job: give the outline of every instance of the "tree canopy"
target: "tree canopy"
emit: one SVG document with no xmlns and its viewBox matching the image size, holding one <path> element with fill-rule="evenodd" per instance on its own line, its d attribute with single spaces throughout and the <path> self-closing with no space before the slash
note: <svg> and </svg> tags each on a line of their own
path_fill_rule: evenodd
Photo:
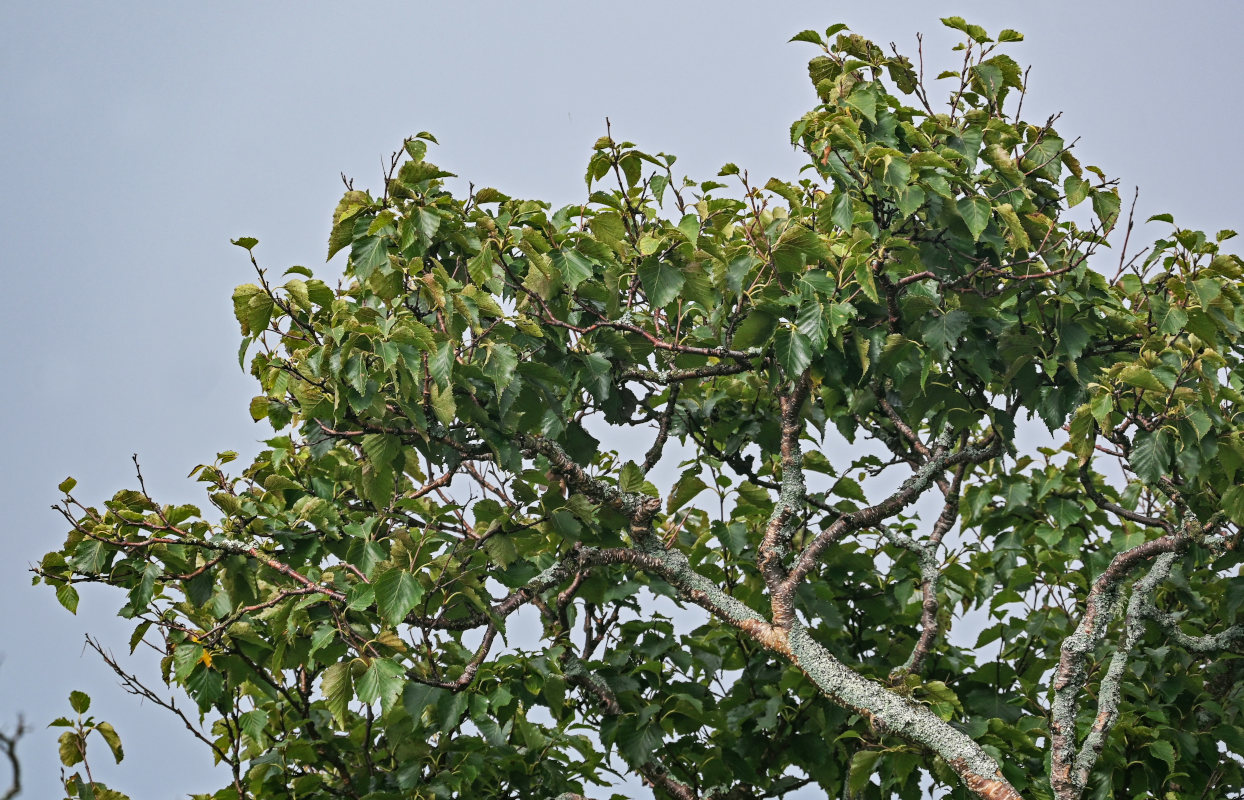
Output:
<svg viewBox="0 0 1244 800">
<path fill-rule="evenodd" d="M 159 503 L 141 481 L 94 508 L 61 483 L 68 538 L 35 571 L 71 612 L 83 581 L 121 588 L 134 638 L 160 650 L 163 680 L 191 705 L 143 686 L 107 649 L 96 647 L 130 690 L 177 713 L 232 774 L 216 800 L 615 797 L 618 777 L 635 774 L 661 798 L 708 800 L 785 797 L 808 785 L 834 798 L 922 798 L 931 784 L 962 798 L 1221 797 L 1244 790 L 1239 545 L 1244 516 L 1244 263 L 1215 237 L 1155 217 L 1165 234 L 1133 255 L 1116 181 L 1080 162 L 1054 122 L 1022 119 L 1026 74 L 1004 48 L 1021 34 L 987 31 L 953 16 L 959 66 L 926 81 L 924 65 L 837 26 L 794 36 L 818 51 L 807 67 L 818 104 L 790 127 L 790 142 L 808 158 L 797 177 L 759 182 L 733 163 L 703 182 L 676 174 L 675 159 L 606 134 L 591 147 L 585 201 L 559 209 L 483 187 L 452 193 L 424 132 L 405 141 L 376 193 L 348 186 L 333 215 L 327 255 L 348 254 L 336 287 L 297 265 L 277 277 L 260 264 L 256 239 L 239 238 L 258 275 L 232 295 L 246 362 L 261 388 L 249 411 L 275 431 L 253 463 L 236 470 L 229 451 L 193 469 L 214 509 Z M 115 731 L 89 718 L 81 695 L 61 743 L 66 765 L 81 763 L 94 730 L 122 757 Z M 71 798 L 121 796 L 76 773 L 65 784 Z M 975 637 L 951 629 L 966 616 L 985 622 Z"/>
</svg>

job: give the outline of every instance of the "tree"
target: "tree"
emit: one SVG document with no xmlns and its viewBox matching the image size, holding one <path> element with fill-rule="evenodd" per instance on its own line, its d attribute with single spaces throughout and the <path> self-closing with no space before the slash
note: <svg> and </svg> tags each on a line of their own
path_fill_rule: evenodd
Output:
<svg viewBox="0 0 1244 800">
<path fill-rule="evenodd" d="M 131 650 L 150 637 L 163 654 L 162 673 L 211 723 L 202 738 L 233 776 L 212 798 L 575 797 L 602 793 L 620 771 L 639 775 L 660 798 L 780 798 L 805 785 L 850 798 L 923 797 L 919 777 L 977 798 L 1201 797 L 1244 791 L 1240 707 L 1243 584 L 1238 555 L 1244 512 L 1243 262 L 1202 232 L 1178 228 L 1129 258 L 1130 215 L 1117 266 L 1100 263 L 1122 209 L 1116 182 L 1078 160 L 1052 123 L 1023 122 L 1024 72 L 1000 47 L 1023 37 L 946 18 L 964 36 L 947 106 L 932 102 L 923 66 L 837 26 L 793 37 L 820 49 L 808 69 L 820 103 L 791 127 L 791 142 L 809 157 L 801 178 L 756 184 L 733 163 L 708 182 L 675 177 L 674 159 L 607 136 L 596 142 L 587 169 L 588 201 L 558 210 L 483 187 L 456 198 L 428 157 L 429 133 L 407 139 L 375 195 L 349 185 L 333 216 L 328 256 L 347 250 L 344 281 L 336 290 L 299 265 L 273 280 L 242 237 L 258 277 L 232 296 L 251 370 L 262 388 L 249 410 L 276 432 L 249 467 L 228 473 L 229 451 L 194 469 L 217 512 L 156 502 L 142 482 L 94 509 L 62 487 L 69 538 L 36 569 L 72 612 L 82 581 L 125 588 L 121 615 L 136 621 Z M 988 618 L 975 642 L 950 639 L 952 622 L 971 612 Z M 99 648 L 132 692 L 158 698 Z M 1034 425 L 1053 432 L 1053 446 L 1028 446 Z"/>
</svg>

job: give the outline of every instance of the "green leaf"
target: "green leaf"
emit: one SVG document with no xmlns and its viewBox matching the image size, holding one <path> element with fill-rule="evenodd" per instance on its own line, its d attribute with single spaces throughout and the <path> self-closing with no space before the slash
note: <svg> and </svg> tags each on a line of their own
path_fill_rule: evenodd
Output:
<svg viewBox="0 0 1244 800">
<path fill-rule="evenodd" d="M 1169 472 L 1171 462 L 1175 454 L 1174 439 L 1164 428 L 1151 432 L 1141 431 L 1134 436 L 1129 462 L 1130 466 L 1137 476 L 1147 483 L 1155 484 Z"/>
<path fill-rule="evenodd" d="M 401 665 L 390 659 L 382 658 L 374 658 L 365 672 L 358 679 L 355 687 L 359 701 L 369 704 L 379 701 L 386 708 L 393 703 L 405 685 L 405 673 Z"/>
<path fill-rule="evenodd" d="M 849 230 L 853 227 L 854 219 L 854 210 L 852 200 L 849 193 L 845 191 L 841 191 L 835 199 L 832 206 L 831 215 L 831 220 L 835 226 L 843 230 Z"/>
<path fill-rule="evenodd" d="M 787 41 L 790 42 L 806 42 L 824 46 L 824 42 L 820 34 L 813 30 L 803 30 Z"/>
<path fill-rule="evenodd" d="M 494 343 L 487 348 L 487 355 L 483 370 L 484 374 L 492 381 L 498 394 L 502 393 L 512 382 L 518 362 L 518 356 L 512 347 L 503 343 Z"/>
<path fill-rule="evenodd" d="M 638 271 L 645 293 L 654 308 L 662 308 L 680 295 L 685 283 L 685 278 L 681 271 L 673 265 L 655 258 L 646 258 L 641 264 Z"/>
<path fill-rule="evenodd" d="M 56 596 L 58 601 L 61 605 L 75 615 L 79 602 L 79 594 L 74 586 L 68 583 L 64 583 L 56 587 Z"/>
<path fill-rule="evenodd" d="M 329 666 L 322 675 L 321 688 L 327 707 L 339 724 L 344 724 L 346 717 L 349 702 L 353 699 L 354 693 L 353 679 L 351 672 L 351 662 L 339 662 Z"/>
<path fill-rule="evenodd" d="M 1165 298 L 1156 295 L 1149 297 L 1149 303 L 1154 323 L 1159 333 L 1170 335 L 1176 334 L 1183 330 L 1188 322 L 1188 315 L 1184 309 L 1168 302 Z"/>
<path fill-rule="evenodd" d="M 258 239 L 251 237 L 241 237 L 236 239 L 230 240 L 232 244 L 250 251 L 258 244 Z"/>
<path fill-rule="evenodd" d="M 457 408 L 452 389 L 441 389 L 438 385 L 433 385 L 430 392 L 432 408 L 438 420 L 444 424 L 448 425 L 453 423 L 457 416 Z"/>
<path fill-rule="evenodd" d="M 956 207 L 974 240 L 978 240 L 990 221 L 991 213 L 990 203 L 986 199 L 979 197 L 964 197 L 957 202 Z"/>
<path fill-rule="evenodd" d="M 1154 392 L 1164 393 L 1168 390 L 1151 371 L 1138 364 L 1129 364 L 1118 375 L 1119 380 L 1131 386 Z"/>
<path fill-rule="evenodd" d="M 696 466 L 684 471 L 669 494 L 667 505 L 667 513 L 671 513 L 679 509 L 696 497 L 699 493 L 708 488 L 707 484 L 699 476 L 700 468 Z"/>
<path fill-rule="evenodd" d="M 269 720 L 267 712 L 260 708 L 255 708 L 240 715 L 239 720 L 243 733 L 258 743 L 265 741 L 266 737 L 265 733 Z"/>
<path fill-rule="evenodd" d="M 1120 199 L 1116 187 L 1108 190 L 1094 190 L 1091 195 L 1093 209 L 1103 228 L 1111 228 L 1117 219 L 1120 208 Z"/>
<path fill-rule="evenodd" d="M 390 467 L 401 451 L 402 445 L 399 437 L 391 434 L 367 434 L 362 437 L 360 444 L 365 455 L 372 464 L 378 467 Z"/>
<path fill-rule="evenodd" d="M 90 697 L 86 693 L 75 690 L 69 694 L 69 702 L 74 711 L 80 715 L 85 713 L 89 710 L 91 703 Z"/>
<path fill-rule="evenodd" d="M 388 264 L 388 241 L 386 236 L 365 236 L 355 241 L 351 249 L 350 257 L 355 273 L 361 280 L 366 280 L 376 270 Z"/>
<path fill-rule="evenodd" d="M 876 113 L 877 97 L 871 86 L 866 83 L 860 83 L 851 93 L 845 101 L 848 106 L 857 110 L 870 122 L 876 124 Z"/>
<path fill-rule="evenodd" d="M 954 309 L 938 317 L 933 318 L 928 322 L 922 337 L 924 341 L 936 350 L 943 358 L 952 351 L 971 319 L 967 313 L 958 309 Z"/>
<path fill-rule="evenodd" d="M 1236 525 L 1244 526 L 1244 485 L 1236 484 L 1227 489 L 1223 494 L 1221 500 L 1221 508 Z"/>
<path fill-rule="evenodd" d="M 828 324 L 823 305 L 818 301 L 814 299 L 804 302 L 800 307 L 795 324 L 797 329 L 807 337 L 815 352 L 823 351 L 828 339 Z"/>
<path fill-rule="evenodd" d="M 118 734 L 111 724 L 107 722 L 100 722 L 95 725 L 94 730 L 102 736 L 107 744 L 117 764 L 121 763 L 124 757 L 124 753 L 122 743 Z"/>
<path fill-rule="evenodd" d="M 1066 201 L 1069 208 L 1074 207 L 1088 197 L 1091 187 L 1090 182 L 1074 175 L 1069 175 L 1064 182 L 1064 192 L 1066 197 Z"/>
<path fill-rule="evenodd" d="M 1169 771 L 1175 769 L 1175 753 L 1173 745 L 1168 741 L 1159 739 L 1151 741 L 1146 745 L 1148 755 L 1161 761 L 1167 765 Z"/>
<path fill-rule="evenodd" d="M 423 587 L 412 573 L 395 566 L 383 572 L 373 580 L 377 607 L 382 619 L 390 625 L 395 625 L 402 621 L 413 609 L 422 597 L 424 593 Z"/>
<path fill-rule="evenodd" d="M 868 784 L 874 772 L 878 761 L 884 753 L 880 750 L 860 750 L 852 757 L 848 773 L 848 790 L 853 796 L 861 793 Z"/>
<path fill-rule="evenodd" d="M 65 494 L 69 494 L 77 485 L 77 481 L 71 477 L 66 477 L 58 486 L 59 491 Z"/>
<path fill-rule="evenodd" d="M 745 350 L 764 345 L 772 335 L 776 327 L 777 321 L 773 316 L 760 309 L 753 309 L 738 327 L 733 338 L 733 348 Z"/>
<path fill-rule="evenodd" d="M 59 756 L 62 764 L 67 767 L 73 766 L 82 761 L 84 757 L 85 743 L 81 735 L 74 731 L 64 731 L 58 739 L 59 747 Z"/>
<path fill-rule="evenodd" d="M 550 255 L 551 260 L 561 275 L 563 282 L 571 292 L 576 291 L 578 286 L 593 275 L 594 269 L 592 262 L 584 255 L 572 249 L 554 250 Z"/>
<path fill-rule="evenodd" d="M 783 325 L 777 332 L 775 338 L 775 349 L 778 361 L 784 370 L 788 379 L 794 379 L 801 375 L 811 362 L 812 354 L 812 347 L 809 338 L 797 330 Z"/>
</svg>

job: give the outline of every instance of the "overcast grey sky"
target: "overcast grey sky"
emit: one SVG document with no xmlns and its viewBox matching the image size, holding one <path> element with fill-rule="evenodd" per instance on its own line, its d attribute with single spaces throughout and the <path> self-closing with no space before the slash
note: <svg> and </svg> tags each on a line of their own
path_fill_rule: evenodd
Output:
<svg viewBox="0 0 1244 800">
<path fill-rule="evenodd" d="M 249 422 L 250 379 L 236 365 L 238 334 L 228 301 L 233 285 L 252 279 L 244 255 L 228 239 L 255 235 L 260 262 L 275 269 L 303 263 L 329 278 L 322 256 L 342 171 L 376 187 L 380 161 L 406 135 L 426 128 L 443 142 L 431 158 L 469 181 L 560 204 L 582 200 L 585 162 L 608 114 L 616 135 L 681 157 L 678 165 L 703 180 L 731 160 L 758 177 L 794 175 L 799 163 L 787 142 L 788 125 L 814 102 L 803 67 L 814 48 L 785 42 L 794 32 L 842 21 L 871 38 L 911 51 L 921 30 L 932 73 L 950 62 L 951 36 L 937 18 L 956 13 L 990 29 L 1017 28 L 1029 38 L 1009 51 L 1034 70 L 1025 111 L 1034 119 L 1062 110 L 1061 134 L 1080 138 L 1079 158 L 1141 188 L 1139 216 L 1170 210 L 1186 227 L 1240 227 L 1243 17 L 1236 2 L 1031 3 L 901 0 L 879 3 L 786 2 L 268 3 L 40 2 L 0 6 L 0 219 L 8 300 L 0 319 L 5 390 L 0 397 L 9 454 L 0 487 L 4 518 L 0 564 L 0 727 L 24 712 L 37 731 L 23 743 L 28 798 L 52 798 L 58 789 L 54 734 L 42 726 L 68 709 L 67 692 L 83 688 L 124 737 L 128 759 L 111 769 L 99 753 L 96 775 L 137 798 L 177 797 L 218 787 L 208 754 L 171 718 L 124 695 L 107 669 L 81 646 L 87 629 L 124 654 L 129 629 L 109 614 L 120 601 L 86 591 L 77 618 L 60 609 L 47 587 L 30 588 L 27 567 L 63 539 L 63 524 L 49 508 L 65 475 L 79 478 L 78 495 L 97 503 L 132 481 L 129 454 L 138 452 L 152 493 L 167 501 L 202 501 L 185 473 L 221 449 L 253 453 L 268 431 Z M 156 674 L 152 653 L 126 662 L 148 678 Z"/>
</svg>

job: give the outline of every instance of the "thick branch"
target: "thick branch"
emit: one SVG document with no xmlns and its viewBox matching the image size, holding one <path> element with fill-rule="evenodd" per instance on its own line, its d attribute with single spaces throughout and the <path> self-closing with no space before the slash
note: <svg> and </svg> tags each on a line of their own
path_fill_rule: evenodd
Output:
<svg viewBox="0 0 1244 800">
<path fill-rule="evenodd" d="M 786 629 L 781 629 L 692 569 L 685 555 L 679 551 L 583 548 L 579 553 L 580 566 L 626 563 L 657 575 L 675 587 L 686 600 L 697 604 L 721 620 L 743 631 L 753 640 L 796 665 L 830 701 L 867 717 L 876 728 L 927 748 L 942 757 L 974 795 L 985 800 L 1022 800 L 1020 793 L 1003 778 L 996 762 L 969 736 L 936 716 L 928 707 L 897 694 L 852 670 L 816 641 L 797 620 Z"/>
<path fill-rule="evenodd" d="M 1083 792 L 1087 775 L 1081 776 L 1077 766 L 1076 723 L 1079 707 L 1079 694 L 1087 682 L 1089 656 L 1105 634 L 1108 623 L 1115 610 L 1121 583 L 1141 564 L 1165 554 L 1173 554 L 1186 545 L 1186 539 L 1177 535 L 1167 535 L 1118 553 L 1103 573 L 1095 582 L 1085 601 L 1085 611 L 1074 633 L 1065 639 L 1061 648 L 1060 662 L 1054 678 L 1054 698 L 1051 708 L 1051 785 L 1058 800 L 1076 800 Z"/>
</svg>

